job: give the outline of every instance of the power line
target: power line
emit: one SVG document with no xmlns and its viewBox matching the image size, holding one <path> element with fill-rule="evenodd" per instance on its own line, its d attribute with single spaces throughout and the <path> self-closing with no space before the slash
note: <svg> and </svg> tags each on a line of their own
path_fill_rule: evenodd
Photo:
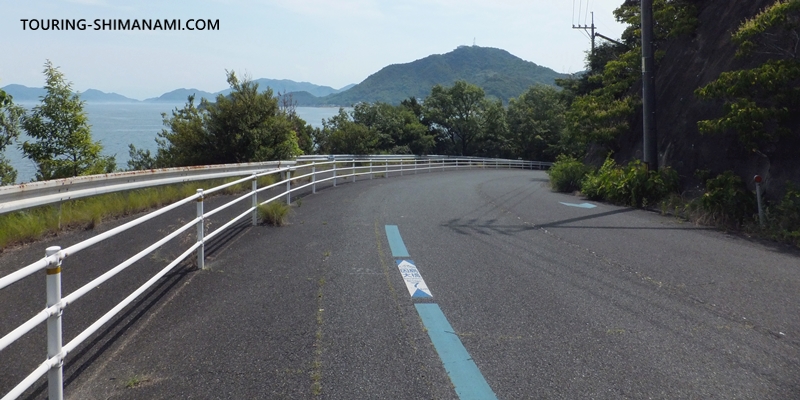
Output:
<svg viewBox="0 0 800 400">
<path fill-rule="evenodd" d="M 587 5 L 585 14 L 584 25 L 586 25 L 588 17 L 589 11 L 589 0 L 587 0 Z M 592 14 L 592 21 L 593 19 L 593 12 Z"/>
</svg>

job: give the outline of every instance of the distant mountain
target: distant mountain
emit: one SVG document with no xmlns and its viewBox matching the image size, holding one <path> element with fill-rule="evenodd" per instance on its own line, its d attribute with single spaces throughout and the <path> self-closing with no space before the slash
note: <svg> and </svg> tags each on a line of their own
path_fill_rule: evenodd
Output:
<svg viewBox="0 0 800 400">
<path fill-rule="evenodd" d="M 262 78 L 254 81 L 259 84 L 259 88 L 261 92 L 271 88 L 274 94 L 283 93 L 294 93 L 308 102 L 314 102 L 316 98 L 338 93 L 345 91 L 355 86 L 353 83 L 338 90 L 328 86 L 317 85 L 307 82 L 297 82 L 285 79 L 279 80 Z M 190 95 L 194 94 L 197 104 L 203 97 L 213 102 L 219 94 L 226 95 L 230 92 L 230 88 L 214 93 L 208 92 L 193 88 L 189 89 L 182 88 L 165 93 L 158 97 L 145 99 L 144 102 L 153 103 L 184 103 Z M 34 88 L 16 84 L 10 84 L 1 88 L 13 97 L 15 102 L 38 102 L 46 93 L 45 88 Z M 95 103 L 104 102 L 138 102 L 140 101 L 115 93 L 107 93 L 94 89 L 89 89 L 79 94 L 82 101 Z"/>
<path fill-rule="evenodd" d="M 81 99 L 82 100 L 88 102 L 102 102 L 125 103 L 136 103 L 140 101 L 138 100 L 126 97 L 122 95 L 115 93 L 107 93 L 97 90 L 93 89 L 89 89 L 79 94 Z"/>
<path fill-rule="evenodd" d="M 290 80 L 276 80 L 263 78 L 253 81 L 257 83 L 261 89 L 272 88 L 274 94 L 289 92 L 302 92 L 304 91 L 316 97 L 322 97 L 340 92 L 348 89 L 354 85 L 349 85 L 342 89 L 338 90 L 328 86 L 321 86 L 306 82 L 297 82 Z"/>
<path fill-rule="evenodd" d="M 46 95 L 46 90 L 42 88 L 33 88 L 22 85 L 14 84 L 10 84 L 1 88 L 5 92 L 13 97 L 13 101 L 17 103 L 24 102 L 38 102 L 41 96 Z"/>
<path fill-rule="evenodd" d="M 182 103 L 186 102 L 188 97 L 193 94 L 195 95 L 195 103 L 198 104 L 202 98 L 206 98 L 207 100 L 212 101 L 216 98 L 217 94 L 203 91 L 196 89 L 189 89 L 181 88 L 166 93 L 156 98 L 150 98 L 143 101 L 150 103 Z"/>
<path fill-rule="evenodd" d="M 263 78 L 252 81 L 259 85 L 259 92 L 265 91 L 271 87 L 273 94 L 286 93 L 294 93 L 305 92 L 314 97 L 322 97 L 341 92 L 355 86 L 355 84 L 348 85 L 341 89 L 335 89 L 331 87 L 318 85 L 307 82 L 298 82 L 285 79 L 279 80 Z M 226 89 L 215 94 L 227 95 L 232 89 Z"/>
<path fill-rule="evenodd" d="M 390 65 L 380 70 L 349 90 L 321 98 L 314 102 L 300 105 L 335 105 L 348 106 L 360 102 L 382 102 L 397 104 L 410 97 L 423 98 L 429 95 L 432 87 L 437 84 L 450 86 L 458 80 L 463 80 L 482 87 L 487 95 L 500 99 L 506 102 L 511 98 L 518 97 L 531 86 L 537 84 L 554 85 L 555 79 L 569 76 L 519 58 L 502 49 L 473 46 L 461 46 L 454 51 L 441 55 L 432 55 L 410 63 Z"/>
<path fill-rule="evenodd" d="M 317 97 L 306 91 L 301 91 L 299 92 L 294 92 L 286 93 L 287 96 L 291 96 L 291 100 L 298 105 L 307 104 L 313 104 L 319 101 L 319 97 Z"/>
</svg>

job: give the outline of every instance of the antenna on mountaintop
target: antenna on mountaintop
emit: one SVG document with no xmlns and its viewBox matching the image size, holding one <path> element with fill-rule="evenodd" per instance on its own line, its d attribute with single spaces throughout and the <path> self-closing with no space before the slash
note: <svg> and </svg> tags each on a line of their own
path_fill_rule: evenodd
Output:
<svg viewBox="0 0 800 400">
<path fill-rule="evenodd" d="M 476 45 L 476 39 L 474 36 L 473 43 L 473 47 L 477 46 Z"/>
</svg>

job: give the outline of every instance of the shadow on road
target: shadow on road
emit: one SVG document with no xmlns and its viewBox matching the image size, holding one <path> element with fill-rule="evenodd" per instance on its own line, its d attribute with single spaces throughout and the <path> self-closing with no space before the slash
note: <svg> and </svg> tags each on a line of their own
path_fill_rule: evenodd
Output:
<svg viewBox="0 0 800 400">
<path fill-rule="evenodd" d="M 181 265 L 177 266 L 175 270 L 162 278 L 155 286 L 150 289 L 138 300 L 128 306 L 128 311 L 115 317 L 105 329 L 93 335 L 94 339 L 79 346 L 79 350 L 64 365 L 64 388 L 68 387 L 86 371 L 93 363 L 99 359 L 127 333 L 137 325 L 143 317 L 147 316 L 151 309 L 160 303 L 165 296 L 173 292 L 179 284 L 185 280 L 190 273 L 196 270 L 190 261 L 186 261 Z M 47 381 L 36 388 L 26 399 L 33 399 L 37 398 L 47 391 Z"/>
<path fill-rule="evenodd" d="M 472 233 L 476 233 L 484 235 L 490 235 L 494 233 L 505 235 L 512 235 L 521 232 L 538 229 L 532 225 L 494 225 L 495 219 L 478 223 L 478 219 L 472 219 L 465 221 L 458 219 L 452 219 L 441 225 L 450 229 L 459 234 L 465 235 L 469 235 Z"/>
<path fill-rule="evenodd" d="M 577 226 L 574 225 L 568 226 L 563 225 L 575 222 L 588 220 L 635 211 L 638 209 L 626 208 L 578 217 L 541 224 L 537 224 L 536 227 L 541 228 L 550 228 L 554 227 L 575 229 L 573 228 L 584 229 L 602 229 L 623 230 L 627 229 L 634 230 L 715 230 L 715 228 L 708 227 L 686 226 L 642 227 L 620 226 L 589 226 L 585 225 Z"/>
</svg>

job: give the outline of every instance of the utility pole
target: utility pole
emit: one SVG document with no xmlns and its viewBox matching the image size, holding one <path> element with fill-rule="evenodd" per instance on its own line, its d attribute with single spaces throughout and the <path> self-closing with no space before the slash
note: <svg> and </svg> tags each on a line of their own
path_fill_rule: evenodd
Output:
<svg viewBox="0 0 800 400">
<path fill-rule="evenodd" d="M 586 31 L 590 34 L 591 42 L 591 54 L 594 55 L 595 49 L 595 36 L 596 36 L 595 32 L 596 28 L 594 22 L 594 14 L 595 13 L 591 12 L 592 19 L 590 20 L 592 21 L 591 25 L 572 25 L 572 29 L 582 29 Z"/>
<path fill-rule="evenodd" d="M 591 41 L 591 55 L 594 56 L 596 44 L 596 37 L 600 37 L 606 40 L 619 45 L 623 45 L 623 44 L 604 35 L 603 35 L 596 31 L 596 27 L 594 23 L 594 14 L 595 13 L 591 12 L 591 25 L 572 25 L 572 29 L 582 29 L 588 33 L 590 37 Z"/>
<path fill-rule="evenodd" d="M 654 64 L 653 51 L 653 19 L 652 6 L 653 0 L 641 0 L 641 7 L 642 76 L 643 88 L 642 94 L 643 106 L 643 161 L 650 170 L 658 170 L 658 160 L 656 123 L 655 84 Z"/>
</svg>

